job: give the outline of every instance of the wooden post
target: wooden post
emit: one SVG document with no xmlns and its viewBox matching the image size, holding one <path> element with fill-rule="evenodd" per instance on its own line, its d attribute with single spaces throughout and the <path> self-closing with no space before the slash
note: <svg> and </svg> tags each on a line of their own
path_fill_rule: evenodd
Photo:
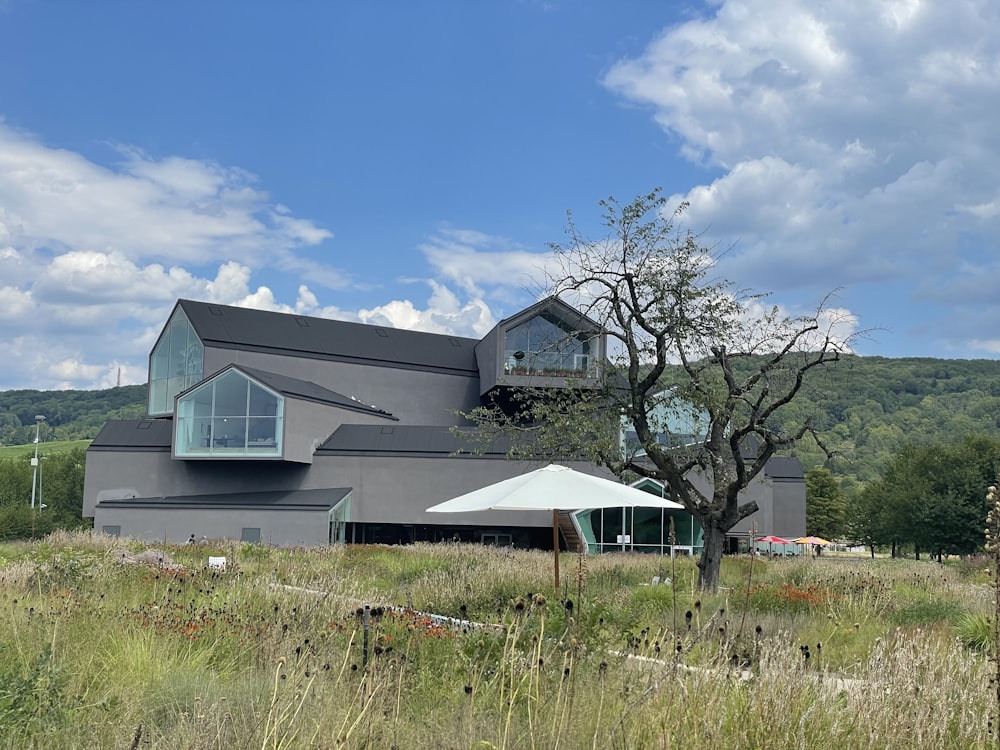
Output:
<svg viewBox="0 0 1000 750">
<path fill-rule="evenodd" d="M 554 583 L 557 596 L 560 583 L 559 576 L 559 511 L 553 508 L 553 533 L 554 555 Z"/>
</svg>

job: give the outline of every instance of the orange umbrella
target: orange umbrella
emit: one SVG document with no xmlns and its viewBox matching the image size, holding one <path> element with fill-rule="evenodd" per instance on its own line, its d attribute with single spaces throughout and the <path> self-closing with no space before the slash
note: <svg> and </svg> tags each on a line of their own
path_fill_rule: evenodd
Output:
<svg viewBox="0 0 1000 750">
<path fill-rule="evenodd" d="M 797 544 L 807 545 L 834 546 L 835 543 L 816 536 L 803 536 L 792 541 Z"/>
</svg>

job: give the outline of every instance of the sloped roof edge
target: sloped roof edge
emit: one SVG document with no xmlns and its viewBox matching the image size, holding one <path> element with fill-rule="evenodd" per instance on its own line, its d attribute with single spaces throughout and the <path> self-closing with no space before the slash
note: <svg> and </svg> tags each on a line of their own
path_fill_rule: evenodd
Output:
<svg viewBox="0 0 1000 750">
<path fill-rule="evenodd" d="M 235 363 L 231 363 L 205 378 L 201 382 L 181 393 L 180 397 L 231 370 L 236 370 L 251 378 L 256 380 L 287 397 L 302 400 L 325 404 L 354 411 L 375 415 L 398 421 L 396 417 L 374 405 L 370 405 L 312 382 Z"/>
<path fill-rule="evenodd" d="M 176 304 L 181 307 L 198 336 L 206 346 L 251 351 L 265 351 L 288 356 L 312 357 L 356 362 L 379 366 L 393 366 L 472 375 L 477 372 L 474 351 L 477 339 L 343 321 L 181 299 Z"/>
<path fill-rule="evenodd" d="M 342 488 L 298 490 L 285 490 L 239 493 L 204 494 L 180 496 L 144 497 L 104 500 L 97 503 L 98 508 L 110 508 L 215 509 L 243 510 L 248 509 L 266 510 L 271 509 L 280 510 L 317 508 L 328 510 L 336 505 L 351 493 L 353 488 Z"/>
<path fill-rule="evenodd" d="M 507 328 L 514 324 L 531 318 L 544 312 L 550 311 L 557 307 L 561 317 L 568 322 L 572 320 L 580 330 L 590 330 L 596 333 L 604 332 L 603 326 L 587 316 L 579 310 L 555 295 L 550 295 L 528 307 L 498 322 L 490 332 Z"/>
</svg>

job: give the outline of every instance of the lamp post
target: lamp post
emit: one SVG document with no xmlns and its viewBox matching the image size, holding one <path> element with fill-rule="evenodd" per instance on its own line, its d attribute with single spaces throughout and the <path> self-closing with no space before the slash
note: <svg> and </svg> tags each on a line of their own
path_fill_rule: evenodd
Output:
<svg viewBox="0 0 1000 750">
<path fill-rule="evenodd" d="M 36 427 L 36 436 L 34 440 L 35 445 L 34 456 L 31 460 L 31 464 L 33 468 L 31 502 L 31 509 L 34 510 L 35 506 L 35 498 L 37 475 L 39 462 L 38 455 L 38 451 L 40 435 L 40 423 L 45 420 L 45 415 L 35 415 Z"/>
</svg>

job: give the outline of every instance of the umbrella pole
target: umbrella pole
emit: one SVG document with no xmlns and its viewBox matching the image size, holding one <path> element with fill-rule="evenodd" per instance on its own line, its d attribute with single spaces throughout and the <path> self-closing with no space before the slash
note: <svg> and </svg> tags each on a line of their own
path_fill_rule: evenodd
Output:
<svg viewBox="0 0 1000 750">
<path fill-rule="evenodd" d="M 558 594 L 560 582 L 559 579 L 559 527 L 558 510 L 553 509 L 553 533 L 554 555 L 554 582 L 556 593 Z"/>
</svg>

